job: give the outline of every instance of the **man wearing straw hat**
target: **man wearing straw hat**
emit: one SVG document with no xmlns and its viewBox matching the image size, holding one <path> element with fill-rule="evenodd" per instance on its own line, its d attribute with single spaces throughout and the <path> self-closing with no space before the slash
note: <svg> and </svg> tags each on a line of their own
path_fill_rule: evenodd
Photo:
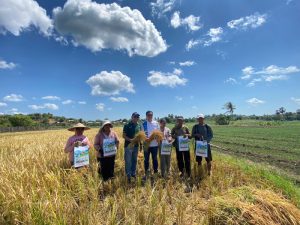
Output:
<svg viewBox="0 0 300 225">
<path fill-rule="evenodd" d="M 74 147 L 82 146 L 86 146 L 87 144 L 90 148 L 91 146 L 91 144 L 86 136 L 82 135 L 85 130 L 89 130 L 90 128 L 81 123 L 77 123 L 72 127 L 67 130 L 71 131 L 75 131 L 75 134 L 69 138 L 65 146 L 65 150 L 64 148 L 65 153 L 69 153 L 69 160 L 72 166 L 74 165 Z"/>
</svg>

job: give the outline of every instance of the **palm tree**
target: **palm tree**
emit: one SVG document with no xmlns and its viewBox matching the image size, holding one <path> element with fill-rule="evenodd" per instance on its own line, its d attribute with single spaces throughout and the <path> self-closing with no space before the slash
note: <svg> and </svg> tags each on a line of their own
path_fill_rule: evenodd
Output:
<svg viewBox="0 0 300 225">
<path fill-rule="evenodd" d="M 224 113 L 227 114 L 225 113 L 230 113 L 232 115 L 235 109 L 236 109 L 235 104 L 234 106 L 232 102 L 229 102 L 225 103 L 225 104 L 223 108 L 224 109 L 228 110 Z"/>
</svg>

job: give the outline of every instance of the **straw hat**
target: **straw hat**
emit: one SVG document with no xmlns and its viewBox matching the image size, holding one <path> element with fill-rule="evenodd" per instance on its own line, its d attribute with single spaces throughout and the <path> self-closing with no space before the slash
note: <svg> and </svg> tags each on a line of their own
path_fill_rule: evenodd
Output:
<svg viewBox="0 0 300 225">
<path fill-rule="evenodd" d="M 104 121 L 101 127 L 101 130 L 105 127 L 103 126 L 110 125 L 110 129 L 111 127 L 112 129 L 113 125 L 110 121 Z"/>
<path fill-rule="evenodd" d="M 85 126 L 85 125 L 81 123 L 78 123 L 76 124 L 72 127 L 67 130 L 72 131 L 73 131 L 77 128 L 84 128 L 84 130 L 89 130 L 90 128 Z"/>
</svg>

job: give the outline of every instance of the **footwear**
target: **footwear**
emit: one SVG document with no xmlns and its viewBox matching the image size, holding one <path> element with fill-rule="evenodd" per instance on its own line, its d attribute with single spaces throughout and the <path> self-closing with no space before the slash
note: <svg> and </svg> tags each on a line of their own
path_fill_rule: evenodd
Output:
<svg viewBox="0 0 300 225">
<path fill-rule="evenodd" d="M 131 177 L 127 177 L 127 182 L 130 183 L 131 183 Z"/>
</svg>

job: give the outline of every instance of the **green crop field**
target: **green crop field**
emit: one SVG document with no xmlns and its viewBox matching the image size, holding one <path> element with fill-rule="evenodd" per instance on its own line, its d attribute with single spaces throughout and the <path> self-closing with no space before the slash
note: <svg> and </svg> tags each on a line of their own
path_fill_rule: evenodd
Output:
<svg viewBox="0 0 300 225">
<path fill-rule="evenodd" d="M 285 172 L 295 179 L 299 184 L 300 178 L 300 122 L 279 122 L 275 123 L 269 122 L 258 122 L 254 120 L 250 121 L 235 121 L 232 125 L 224 126 L 216 125 L 211 122 L 206 123 L 211 124 L 214 132 L 214 139 L 212 140 L 212 144 L 222 148 L 213 147 L 213 151 L 221 152 L 235 156 L 239 158 L 245 158 L 250 159 L 255 162 L 261 162 L 266 163 Z M 190 123 L 186 125 L 191 129 L 194 124 Z"/>
</svg>

